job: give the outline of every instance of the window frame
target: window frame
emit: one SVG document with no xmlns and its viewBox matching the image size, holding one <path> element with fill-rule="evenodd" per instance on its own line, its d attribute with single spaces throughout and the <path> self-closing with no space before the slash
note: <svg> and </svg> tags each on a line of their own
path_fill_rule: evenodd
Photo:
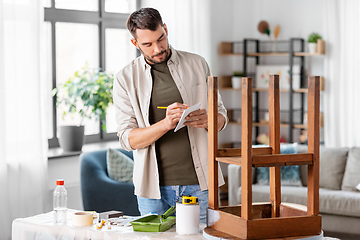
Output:
<svg viewBox="0 0 360 240">
<path fill-rule="evenodd" d="M 44 7 L 44 21 L 51 23 L 51 51 L 52 63 L 51 61 L 52 71 L 51 75 L 52 81 L 52 89 L 56 87 L 56 31 L 55 26 L 57 22 L 72 23 L 97 24 L 99 31 L 99 67 L 102 69 L 106 69 L 105 32 L 107 28 L 120 29 L 126 29 L 126 22 L 130 14 L 128 13 L 114 13 L 105 11 L 105 0 L 98 0 L 98 11 L 88 11 L 64 9 L 55 8 L 55 0 L 51 0 L 51 7 Z M 102 130 L 101 126 L 101 122 L 99 122 L 99 134 L 85 135 L 85 144 L 99 142 L 117 140 L 117 136 L 116 133 L 107 133 Z M 52 99 L 52 115 L 53 137 L 48 140 L 49 149 L 59 147 L 59 142 L 57 136 L 57 122 L 56 99 L 55 95 Z M 136 0 L 136 10 L 140 5 L 140 0 Z M 136 55 L 139 55 L 138 51 Z"/>
</svg>

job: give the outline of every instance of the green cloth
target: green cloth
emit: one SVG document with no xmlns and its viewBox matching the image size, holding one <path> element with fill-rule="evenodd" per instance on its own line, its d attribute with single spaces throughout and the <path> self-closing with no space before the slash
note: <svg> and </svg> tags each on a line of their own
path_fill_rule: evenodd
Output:
<svg viewBox="0 0 360 240">
<path fill-rule="evenodd" d="M 173 185 L 195 185 L 199 184 L 196 174 L 191 153 L 191 148 L 188 136 L 187 127 L 185 127 L 176 132 L 170 130 L 155 142 L 156 153 L 159 172 L 160 185 L 164 186 Z M 165 118 L 166 116 L 166 109 L 158 109 L 157 106 L 167 106 L 175 102 L 184 103 L 170 72 L 166 62 L 159 64 L 154 64 L 151 66 L 151 70 L 153 81 L 153 85 L 149 113 L 149 121 L 151 125 Z"/>
</svg>

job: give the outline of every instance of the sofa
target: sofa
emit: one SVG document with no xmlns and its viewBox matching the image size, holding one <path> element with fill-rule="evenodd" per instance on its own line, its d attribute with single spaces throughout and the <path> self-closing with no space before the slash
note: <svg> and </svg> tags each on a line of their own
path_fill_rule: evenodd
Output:
<svg viewBox="0 0 360 240">
<path fill-rule="evenodd" d="M 350 148 L 328 148 L 320 146 L 320 158 L 319 205 L 319 210 L 322 217 L 322 228 L 324 232 L 341 233 L 359 236 L 355 239 L 360 239 L 360 188 L 359 184 L 360 182 L 360 148 L 356 147 Z M 281 185 L 281 201 L 284 202 L 307 205 L 307 165 L 299 165 L 300 185 Z M 241 167 L 237 165 L 228 165 L 228 178 L 229 206 L 232 206 L 241 204 Z M 269 202 L 270 198 L 270 190 L 269 185 L 259 183 L 258 176 L 260 173 L 259 169 L 253 168 L 253 175 L 252 198 L 252 202 Z M 297 153 L 303 153 L 307 152 L 307 146 L 294 144 Z"/>
<path fill-rule="evenodd" d="M 117 181 L 109 177 L 107 166 L 107 150 L 101 150 L 80 154 L 80 164 L 81 190 L 84 210 L 89 211 L 103 212 L 113 210 L 122 211 L 125 215 L 136 216 L 140 215 L 137 204 L 137 198 L 134 194 L 134 186 L 132 182 L 125 182 Z M 124 154 L 132 159 L 133 157 L 132 152 L 128 152 L 119 148 L 120 154 Z"/>
</svg>

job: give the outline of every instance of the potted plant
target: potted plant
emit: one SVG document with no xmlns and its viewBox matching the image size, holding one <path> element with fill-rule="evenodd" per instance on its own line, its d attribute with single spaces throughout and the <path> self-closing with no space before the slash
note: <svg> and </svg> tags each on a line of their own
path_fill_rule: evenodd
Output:
<svg viewBox="0 0 360 240">
<path fill-rule="evenodd" d="M 233 75 L 231 79 L 232 88 L 241 88 L 241 77 L 243 77 L 243 72 L 239 71 L 234 71 Z"/>
<path fill-rule="evenodd" d="M 322 38 L 319 34 L 315 33 L 311 33 L 308 37 L 308 48 L 310 53 L 315 53 L 316 51 L 316 47 L 318 39 L 322 39 Z"/>
<path fill-rule="evenodd" d="M 59 126 L 59 143 L 61 148 L 65 151 L 81 151 L 84 139 L 84 131 L 83 120 L 86 118 L 90 119 L 94 118 L 101 121 L 103 130 L 106 131 L 106 122 L 105 124 L 106 112 L 109 104 L 113 103 L 112 91 L 114 78 L 113 74 L 102 71 L 99 69 L 89 68 L 86 63 L 85 66 L 80 70 L 75 72 L 73 76 L 66 82 L 58 87 L 53 89 L 53 96 L 56 96 L 57 106 L 61 105 L 65 109 L 62 114 L 63 119 L 67 115 L 77 115 L 81 117 L 81 119 L 77 126 Z"/>
</svg>

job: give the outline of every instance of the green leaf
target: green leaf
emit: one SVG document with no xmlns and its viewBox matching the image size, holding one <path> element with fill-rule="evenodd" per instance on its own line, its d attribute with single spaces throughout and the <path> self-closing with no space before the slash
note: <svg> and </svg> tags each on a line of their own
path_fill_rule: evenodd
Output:
<svg viewBox="0 0 360 240">
<path fill-rule="evenodd" d="M 103 123 L 101 126 L 102 130 L 106 132 L 107 132 L 106 129 L 106 124 Z"/>
<path fill-rule="evenodd" d="M 113 87 L 114 75 L 101 70 L 100 68 L 90 68 L 86 62 L 83 67 L 77 71 L 64 83 L 53 89 L 52 92 L 53 96 L 57 95 L 57 105 L 61 103 L 68 110 L 63 112 L 64 117 L 68 113 L 74 113 L 85 118 L 91 119 L 93 117 L 100 119 L 105 119 L 107 109 L 109 104 L 113 103 L 112 89 Z"/>
<path fill-rule="evenodd" d="M 270 29 L 266 29 L 265 32 L 269 37 L 270 35 Z"/>
<path fill-rule="evenodd" d="M 58 90 L 59 89 L 55 87 L 52 91 L 52 96 L 55 96 L 57 94 Z"/>
<path fill-rule="evenodd" d="M 323 39 L 322 38 L 318 33 L 311 33 L 308 38 L 308 42 L 311 43 L 317 43 L 318 38 L 319 39 Z"/>
</svg>

